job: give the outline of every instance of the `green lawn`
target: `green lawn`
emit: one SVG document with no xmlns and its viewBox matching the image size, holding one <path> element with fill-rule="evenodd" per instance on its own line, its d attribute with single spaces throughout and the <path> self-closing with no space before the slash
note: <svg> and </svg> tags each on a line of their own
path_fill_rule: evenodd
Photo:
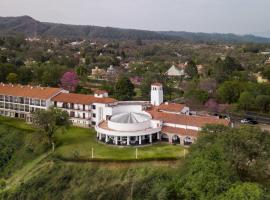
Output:
<svg viewBox="0 0 270 200">
<path fill-rule="evenodd" d="M 96 133 L 94 129 L 74 127 L 72 126 L 64 133 L 57 133 L 56 139 L 57 145 L 56 151 L 52 154 L 60 158 L 69 160 L 76 159 L 84 160 L 91 159 L 92 153 L 92 147 L 94 151 L 94 158 L 98 160 L 136 160 L 136 147 L 120 147 L 108 145 L 102 143 L 97 141 L 96 137 Z M 180 146 L 168 144 L 169 143 L 159 143 L 151 145 L 142 147 L 138 147 L 138 160 L 151 159 L 176 159 L 180 158 L 184 156 L 184 148 Z M 0 117 L 0 123 L 4 125 L 8 125 L 21 131 L 25 131 L 29 133 L 38 134 L 33 127 L 25 122 L 25 121 L 12 118 Z"/>
<path fill-rule="evenodd" d="M 34 131 L 34 129 L 31 125 L 26 123 L 25 120 L 19 119 L 11 118 L 0 116 L 0 123 L 6 125 L 10 126 L 14 128 L 16 128 L 20 130 L 27 131 Z"/>
<path fill-rule="evenodd" d="M 57 136 L 58 145 L 55 154 L 59 157 L 67 159 L 71 159 L 78 158 L 83 160 L 87 159 L 91 159 L 92 151 L 92 147 L 94 151 L 94 159 L 123 160 L 131 160 L 136 159 L 136 147 L 123 147 L 111 146 L 101 143 L 96 140 L 96 132 L 92 129 L 88 129 L 72 127 L 65 133 L 59 133 Z M 180 146 L 173 145 L 165 143 L 158 143 L 150 146 L 138 147 L 138 159 L 163 159 L 180 158 L 184 156 L 184 148 Z"/>
</svg>

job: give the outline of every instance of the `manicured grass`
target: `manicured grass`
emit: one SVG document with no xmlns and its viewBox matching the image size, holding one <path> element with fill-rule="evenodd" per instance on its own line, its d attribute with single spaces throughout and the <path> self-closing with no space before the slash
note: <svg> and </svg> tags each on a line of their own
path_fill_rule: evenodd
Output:
<svg viewBox="0 0 270 200">
<path fill-rule="evenodd" d="M 136 160 L 136 147 L 120 147 L 108 145 L 98 142 L 96 138 L 96 132 L 92 129 L 87 129 L 75 127 L 71 127 L 66 133 L 59 133 L 57 136 L 58 145 L 55 154 L 59 157 L 66 159 L 77 159 L 82 160 L 91 159 L 92 151 L 92 147 L 94 151 L 94 159 L 111 160 Z M 138 147 L 138 160 L 149 159 L 176 159 L 180 158 L 184 156 L 184 148 L 180 146 L 173 145 L 165 143 L 158 143 L 150 146 Z"/>
<path fill-rule="evenodd" d="M 114 160 L 118 161 L 123 160 L 136 160 L 136 148 L 138 149 L 138 160 L 157 159 L 176 159 L 180 158 L 184 156 L 184 148 L 180 146 L 176 145 L 172 145 L 167 143 L 159 143 L 147 146 L 141 147 L 119 147 L 105 144 L 97 141 L 96 137 L 96 133 L 94 129 L 74 127 L 72 126 L 64 133 L 57 133 L 56 139 L 57 143 L 57 147 L 55 152 L 53 154 L 58 157 L 69 160 L 86 160 L 91 159 L 92 153 L 92 147 L 94 151 L 94 158 L 98 160 Z M 27 124 L 24 120 L 20 120 L 12 118 L 0 117 L 0 123 L 18 129 L 22 131 L 31 132 L 35 132 L 35 129 L 31 125 Z"/>
<path fill-rule="evenodd" d="M 26 123 L 25 120 L 21 119 L 12 118 L 0 116 L 0 123 L 6 125 L 10 126 L 14 128 L 16 128 L 20 130 L 27 131 L 34 131 L 34 129 L 31 125 Z"/>
</svg>

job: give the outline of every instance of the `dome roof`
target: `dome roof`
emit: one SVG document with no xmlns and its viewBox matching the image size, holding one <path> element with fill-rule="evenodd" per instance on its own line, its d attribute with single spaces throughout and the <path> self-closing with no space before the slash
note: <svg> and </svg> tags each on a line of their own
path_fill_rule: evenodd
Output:
<svg viewBox="0 0 270 200">
<path fill-rule="evenodd" d="M 141 113 L 137 113 L 132 112 L 128 113 L 123 113 L 117 114 L 111 117 L 110 121 L 118 123 L 128 123 L 126 124 L 140 123 L 150 120 L 150 117 L 148 115 Z"/>
</svg>

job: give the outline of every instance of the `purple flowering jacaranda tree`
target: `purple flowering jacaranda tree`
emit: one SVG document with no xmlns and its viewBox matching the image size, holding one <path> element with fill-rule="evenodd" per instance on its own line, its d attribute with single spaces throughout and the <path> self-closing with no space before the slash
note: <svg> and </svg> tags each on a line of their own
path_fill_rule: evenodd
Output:
<svg viewBox="0 0 270 200">
<path fill-rule="evenodd" d="M 65 72 L 62 77 L 60 81 L 61 81 L 61 86 L 62 88 L 71 92 L 74 92 L 79 82 L 79 80 L 77 74 L 73 71 L 67 71 L 69 72 Z"/>
</svg>

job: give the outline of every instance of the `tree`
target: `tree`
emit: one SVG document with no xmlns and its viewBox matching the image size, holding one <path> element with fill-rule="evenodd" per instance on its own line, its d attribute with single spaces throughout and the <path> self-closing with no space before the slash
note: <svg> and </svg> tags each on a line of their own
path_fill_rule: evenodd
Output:
<svg viewBox="0 0 270 200">
<path fill-rule="evenodd" d="M 65 73 L 64 73 L 61 79 L 61 86 L 62 88 L 71 92 L 74 92 L 75 91 L 77 86 L 79 82 L 77 75 L 74 71 L 69 71 Z"/>
<path fill-rule="evenodd" d="M 52 151 L 56 150 L 55 149 L 55 134 L 58 129 L 64 130 L 63 129 L 67 127 L 68 127 L 70 123 L 69 121 L 69 117 L 67 112 L 56 108 L 51 108 L 48 110 L 43 110 L 41 109 L 36 111 L 33 115 L 33 124 L 40 129 L 41 132 L 45 137 L 52 147 Z"/>
<path fill-rule="evenodd" d="M 9 73 L 6 78 L 7 82 L 12 83 L 17 83 L 18 79 L 18 75 L 15 73 Z"/>
<path fill-rule="evenodd" d="M 270 176 L 267 172 L 269 168 L 270 156 L 270 149 L 269 145 L 270 141 L 270 134 L 267 132 L 261 130 L 257 127 L 251 126 L 243 126 L 237 129 L 231 129 L 223 136 L 225 136 L 223 145 L 226 150 L 227 155 L 227 159 L 231 164 L 231 165 L 237 173 L 239 178 L 243 181 L 250 181 L 263 182 L 269 180 Z"/>
<path fill-rule="evenodd" d="M 29 67 L 28 67 L 23 66 L 19 68 L 18 73 L 18 77 L 19 75 L 18 80 L 19 78 L 18 82 L 22 84 L 27 84 L 32 81 L 33 77 L 33 73 L 31 68 Z"/>
<path fill-rule="evenodd" d="M 255 105 L 256 103 L 257 108 L 263 112 L 268 112 L 270 109 L 270 95 L 258 95 L 255 100 Z"/>
<path fill-rule="evenodd" d="M 187 74 L 189 78 L 194 79 L 192 78 L 197 78 L 198 76 L 198 72 L 196 64 L 192 61 L 189 61 L 188 64 L 185 69 L 185 73 Z"/>
<path fill-rule="evenodd" d="M 83 65 L 81 65 L 75 68 L 76 73 L 80 78 L 85 79 L 86 78 L 88 74 L 88 69 Z"/>
<path fill-rule="evenodd" d="M 220 59 L 220 58 L 216 60 L 215 64 L 214 65 L 214 72 L 215 78 L 219 83 L 224 82 L 224 81 L 229 79 L 233 71 L 241 70 L 242 69 L 241 65 L 236 62 L 234 58 L 227 56 L 224 60 Z"/>
<path fill-rule="evenodd" d="M 155 82 L 159 80 L 160 82 L 160 79 L 158 75 L 154 73 L 150 72 L 146 72 L 143 77 L 140 87 L 141 93 L 142 98 L 146 100 L 150 98 L 151 85 L 154 81 Z"/>
<path fill-rule="evenodd" d="M 120 77 L 118 81 L 116 82 L 114 90 L 114 97 L 119 100 L 131 100 L 132 98 L 135 94 L 134 90 L 134 86 L 131 82 L 128 77 L 122 76 L 124 77 Z"/>
<path fill-rule="evenodd" d="M 243 90 L 241 83 L 237 81 L 227 81 L 220 85 L 220 86 L 217 91 L 217 95 L 219 100 L 225 103 L 233 103 L 237 102 L 239 98 L 241 93 Z"/>
<path fill-rule="evenodd" d="M 245 200 L 258 200 L 262 199 L 263 193 L 263 191 L 258 184 L 254 183 L 239 183 L 237 184 L 236 184 L 232 187 L 224 194 L 218 199 L 221 200 L 240 200 L 244 199 Z"/>
<path fill-rule="evenodd" d="M 188 91 L 185 94 L 185 98 L 194 103 L 195 104 L 204 104 L 209 98 L 209 96 L 207 92 L 203 90 L 197 89 L 192 89 Z"/>
<path fill-rule="evenodd" d="M 254 104 L 254 100 L 255 100 L 252 94 L 246 91 L 244 92 L 242 92 L 239 98 L 238 103 L 239 107 L 245 110 L 246 111 L 250 109 Z"/>
<path fill-rule="evenodd" d="M 266 189 L 269 182 L 269 175 L 270 149 L 269 145 L 270 141 L 270 136 L 268 132 L 261 131 L 258 127 L 250 126 L 243 126 L 239 128 L 232 128 L 219 125 L 206 125 L 202 130 L 196 144 L 191 145 L 184 169 L 180 176 L 176 176 L 171 189 L 170 196 L 175 197 L 171 199 L 197 199 L 201 200 L 208 199 L 219 199 L 223 200 L 228 199 L 259 199 L 264 191 L 260 189 L 260 185 L 265 185 Z M 252 184 L 247 182 L 255 182 L 258 184 Z M 251 193 L 254 189 L 254 194 Z"/>
<path fill-rule="evenodd" d="M 16 73 L 16 69 L 14 65 L 10 64 L 0 64 L 0 82 L 4 82 L 8 81 L 6 79 L 9 73 Z"/>
<path fill-rule="evenodd" d="M 48 86 L 53 87 L 59 86 L 60 81 L 61 77 L 67 69 L 65 66 L 61 65 L 55 65 L 43 64 L 39 66 L 36 65 L 32 67 L 33 75 L 34 75 L 33 80 L 36 84 L 40 84 L 44 86 Z"/>
</svg>

